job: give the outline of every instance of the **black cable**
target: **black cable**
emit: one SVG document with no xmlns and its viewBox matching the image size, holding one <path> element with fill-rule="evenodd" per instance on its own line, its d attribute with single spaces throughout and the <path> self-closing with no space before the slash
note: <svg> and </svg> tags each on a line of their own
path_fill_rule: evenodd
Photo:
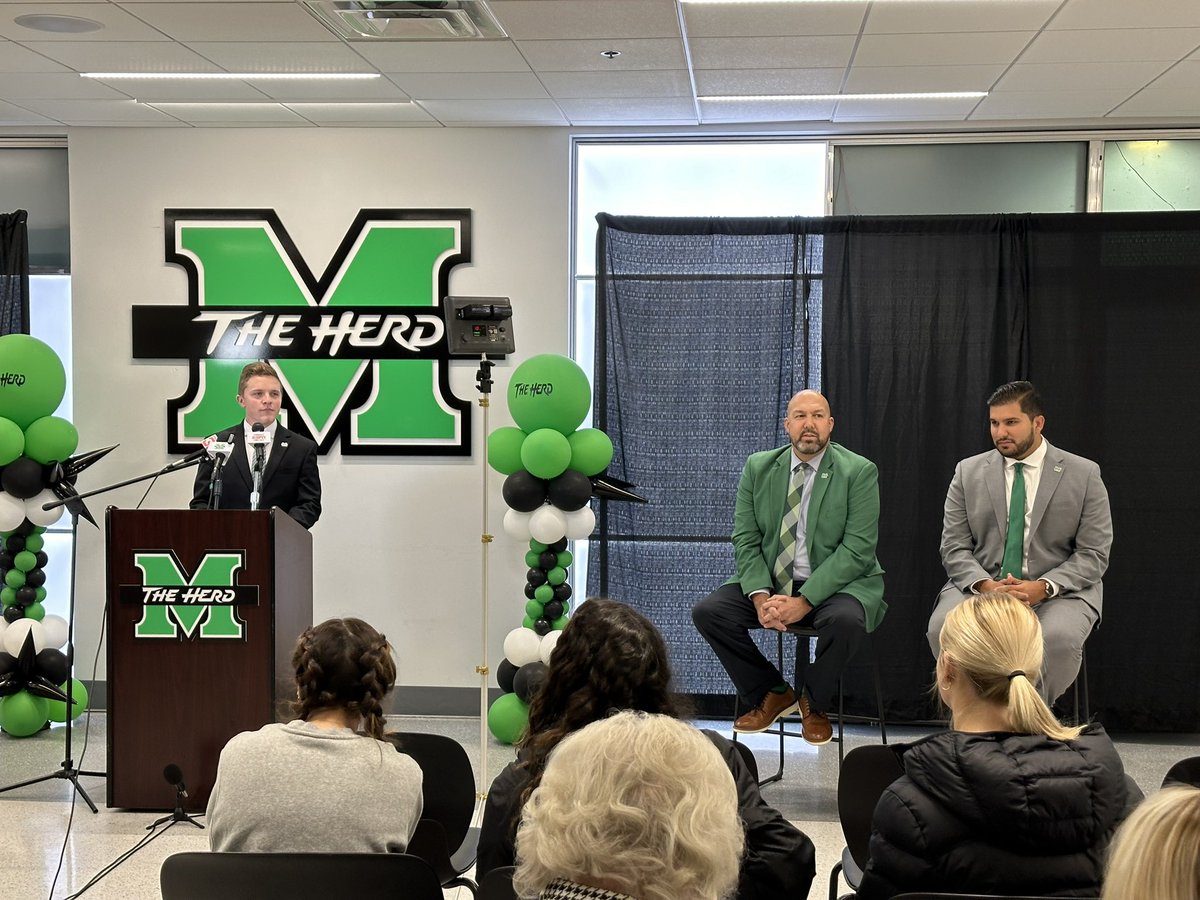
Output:
<svg viewBox="0 0 1200 900">
<path fill-rule="evenodd" d="M 87 891 L 122 863 L 151 842 L 167 832 L 175 822 L 171 820 L 162 830 L 153 831 L 139 839 L 137 843 L 103 868 L 75 893 L 67 896 L 64 900 L 74 900 Z"/>
<path fill-rule="evenodd" d="M 1127 166 L 1150 191 L 1167 205 L 1171 210 L 1176 211 L 1176 207 L 1154 189 L 1138 170 L 1131 165 L 1126 157 L 1119 141 L 1114 141 L 1113 143 Z"/>
<path fill-rule="evenodd" d="M 147 498 L 150 491 L 156 483 L 158 478 L 163 472 L 161 471 L 156 473 L 154 477 L 150 482 L 134 509 L 140 509 Z"/>
</svg>

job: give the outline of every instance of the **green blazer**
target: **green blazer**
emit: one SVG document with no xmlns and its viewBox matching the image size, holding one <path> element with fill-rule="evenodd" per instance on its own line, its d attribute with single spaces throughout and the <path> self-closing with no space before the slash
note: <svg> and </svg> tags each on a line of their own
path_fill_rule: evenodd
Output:
<svg viewBox="0 0 1200 900">
<path fill-rule="evenodd" d="M 800 591 L 815 607 L 836 593 L 847 593 L 859 599 L 866 612 L 867 631 L 873 631 L 881 622 L 888 606 L 883 599 L 883 571 L 876 557 L 880 503 L 876 464 L 830 441 L 815 478 L 808 511 L 806 537 L 812 572 Z M 779 534 L 790 477 L 792 450 L 791 445 L 752 454 L 747 460 L 738 486 L 732 538 L 738 574 L 726 583 L 738 583 L 746 595 L 765 589 L 774 593 L 773 564 L 779 552 Z"/>
</svg>

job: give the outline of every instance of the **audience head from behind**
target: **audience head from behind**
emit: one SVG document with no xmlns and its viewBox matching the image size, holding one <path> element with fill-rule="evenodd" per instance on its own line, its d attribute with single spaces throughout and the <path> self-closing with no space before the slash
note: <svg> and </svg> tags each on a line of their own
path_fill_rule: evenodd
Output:
<svg viewBox="0 0 1200 900">
<path fill-rule="evenodd" d="M 562 739 L 551 754 L 539 785 L 526 804 L 517 835 L 517 866 L 513 883 L 519 897 L 591 897 L 586 888 L 602 889 L 642 900 L 713 900 L 729 896 L 736 886 L 744 837 L 739 817 L 737 790 L 719 751 L 702 733 L 670 716 L 625 710 L 594 722 Z"/>
<path fill-rule="evenodd" d="M 1119 828 L 1111 853 L 1102 896 L 1104 900 L 1140 900 L 1147 897 L 1156 900 L 1200 900 L 1200 789 L 1186 784 L 1165 788 L 1142 803 Z"/>
<path fill-rule="evenodd" d="M 936 668 L 937 691 L 942 701 L 950 710 L 952 728 L 967 732 L 1006 731 L 1023 734 L 1040 734 L 1056 740 L 1073 740 L 1083 729 L 1061 726 L 1037 690 L 1036 683 L 1042 668 L 1043 640 L 1039 619 L 1029 606 L 1005 592 L 990 592 L 968 597 L 948 614 L 940 634 L 940 651 Z"/>
<path fill-rule="evenodd" d="M 319 727 L 347 727 L 353 730 L 361 730 L 378 740 L 383 740 L 384 724 L 383 700 L 396 682 L 396 667 L 391 647 L 384 636 L 369 624 L 359 618 L 334 618 L 311 627 L 301 634 L 292 657 L 297 690 L 294 712 L 296 717 Z"/>
</svg>

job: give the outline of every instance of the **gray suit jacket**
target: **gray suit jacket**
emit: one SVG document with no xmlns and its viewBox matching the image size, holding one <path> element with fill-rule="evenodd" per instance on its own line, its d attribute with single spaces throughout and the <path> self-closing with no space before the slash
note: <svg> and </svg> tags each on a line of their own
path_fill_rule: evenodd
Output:
<svg viewBox="0 0 1200 900">
<path fill-rule="evenodd" d="M 1047 442 L 1047 451 L 1031 515 L 1029 542 L 1029 579 L 1047 578 L 1059 587 L 1059 596 L 1073 596 L 1085 600 L 1098 614 L 1102 613 L 1102 577 L 1107 567 L 1112 539 L 1112 526 L 1107 492 L 1096 462 L 1058 449 Z M 941 548 L 942 563 L 950 579 L 940 595 L 969 593 L 971 585 L 984 578 L 1000 579 L 1008 517 L 1006 498 L 1003 457 L 996 449 L 959 461 L 946 497 Z"/>
</svg>

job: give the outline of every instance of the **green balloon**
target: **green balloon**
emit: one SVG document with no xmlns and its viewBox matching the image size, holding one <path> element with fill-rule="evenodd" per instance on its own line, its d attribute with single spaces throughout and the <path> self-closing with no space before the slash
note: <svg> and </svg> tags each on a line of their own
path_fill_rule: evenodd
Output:
<svg viewBox="0 0 1200 900">
<path fill-rule="evenodd" d="M 563 584 L 566 580 L 567 574 L 564 568 L 557 566 L 547 571 L 547 579 L 549 584 L 557 586 Z"/>
<path fill-rule="evenodd" d="M 534 592 L 536 600 L 540 601 L 544 604 L 550 602 L 553 598 L 553 587 L 548 584 L 544 584 L 537 587 Z"/>
<path fill-rule="evenodd" d="M 25 608 L 25 617 L 35 621 L 42 621 L 46 614 L 43 604 L 39 602 L 34 602 Z"/>
<path fill-rule="evenodd" d="M 78 447 L 79 439 L 78 431 L 72 423 L 63 418 L 55 416 L 45 416 L 33 422 L 25 431 L 25 455 L 42 464 L 48 464 L 65 460 L 71 456 Z"/>
<path fill-rule="evenodd" d="M 538 566 L 540 554 L 530 549 L 525 556 L 525 562 L 528 567 L 533 568 Z"/>
<path fill-rule="evenodd" d="M 516 743 L 522 736 L 528 724 L 528 707 L 514 692 L 500 695 L 492 704 L 487 713 L 488 727 L 494 737 L 502 743 L 510 745 Z"/>
<path fill-rule="evenodd" d="M 7 465 L 23 455 L 25 444 L 25 435 L 21 428 L 14 422 L 6 418 L 0 418 L 0 466 Z"/>
<path fill-rule="evenodd" d="M 509 410 L 515 422 L 527 433 L 544 428 L 554 429 L 564 435 L 572 433 L 582 422 L 589 411 L 591 390 L 585 373 L 573 360 L 557 354 L 541 354 L 526 360 L 513 371 L 507 394 Z"/>
<path fill-rule="evenodd" d="M 73 701 L 72 708 L 72 719 L 76 718 L 86 710 L 89 700 L 89 696 L 85 685 L 77 679 L 73 678 L 70 681 L 70 695 Z M 56 722 L 65 722 L 67 718 L 67 705 L 64 701 L 47 700 L 47 719 Z M 58 685 L 62 691 L 67 692 L 67 684 Z"/>
<path fill-rule="evenodd" d="M 44 537 L 39 534 L 32 534 L 25 537 L 25 549 L 34 553 L 41 551 L 44 547 Z"/>
<path fill-rule="evenodd" d="M 567 624 L 569 617 L 565 613 L 563 615 L 551 623 L 551 629 L 554 631 L 561 631 Z"/>
<path fill-rule="evenodd" d="M 37 567 L 37 558 L 34 552 L 27 550 L 23 550 L 14 555 L 13 560 L 13 564 L 14 568 L 26 573 Z"/>
<path fill-rule="evenodd" d="M 537 599 L 530 599 L 525 606 L 526 618 L 530 620 L 535 620 L 542 615 L 545 603 Z"/>
<path fill-rule="evenodd" d="M 7 586 L 0 590 L 0 606 L 5 607 L 12 605 L 15 601 L 15 589 Z"/>
<path fill-rule="evenodd" d="M 563 568 L 568 568 L 573 562 L 573 554 L 569 551 L 562 551 L 557 554 L 557 565 Z M 28 547 L 28 538 L 26 546 Z"/>
<path fill-rule="evenodd" d="M 7 586 L 14 589 L 21 587 L 25 584 L 26 578 L 25 573 L 17 569 L 11 569 L 5 573 L 4 580 Z"/>
<path fill-rule="evenodd" d="M 35 589 L 36 598 L 35 598 L 36 602 L 40 602 L 44 601 L 47 595 L 46 589 L 44 586 L 40 586 Z"/>
<path fill-rule="evenodd" d="M 535 619 L 528 614 L 523 617 L 522 623 L 522 627 L 533 631 L 535 627 Z"/>
<path fill-rule="evenodd" d="M 29 427 L 36 420 L 54 413 L 64 397 L 66 385 L 65 368 L 53 349 L 41 340 L 25 334 L 8 334 L 0 338 L 0 369 L 6 376 L 0 383 L 0 417 L 8 418 L 23 430 Z"/>
<path fill-rule="evenodd" d="M 556 477 L 566 470 L 571 460 L 572 453 L 570 443 L 564 435 L 551 428 L 542 428 L 530 433 L 522 445 L 520 457 L 523 467 L 538 478 L 551 479 Z"/>
<path fill-rule="evenodd" d="M 14 737 L 25 737 L 38 732 L 47 721 L 47 709 L 48 701 L 22 690 L 0 700 L 0 728 Z"/>
<path fill-rule="evenodd" d="M 531 539 L 529 542 L 529 546 L 531 550 L 540 555 L 540 553 L 545 552 L 550 546 L 535 539 Z"/>
<path fill-rule="evenodd" d="M 521 449 L 527 435 L 521 429 L 509 426 L 505 426 L 494 430 L 488 437 L 487 442 L 488 461 L 492 468 L 503 474 L 508 475 L 522 469 L 521 456 Z"/>
<path fill-rule="evenodd" d="M 569 436 L 571 452 L 570 468 L 589 476 L 598 474 L 607 468 L 613 457 L 613 446 L 611 440 L 604 432 L 597 429 L 582 429 Z"/>
</svg>

